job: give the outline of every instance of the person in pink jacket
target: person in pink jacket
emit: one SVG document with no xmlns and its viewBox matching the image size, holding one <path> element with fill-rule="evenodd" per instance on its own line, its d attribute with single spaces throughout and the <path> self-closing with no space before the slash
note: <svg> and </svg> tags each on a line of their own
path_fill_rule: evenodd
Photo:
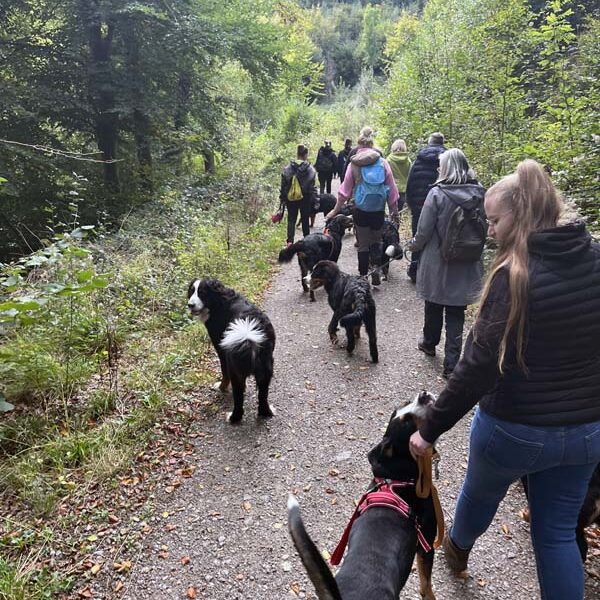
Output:
<svg viewBox="0 0 600 600">
<path fill-rule="evenodd" d="M 360 275 L 367 275 L 369 268 L 369 250 L 372 244 L 381 242 L 381 232 L 385 217 L 385 206 L 387 202 L 390 218 L 394 223 L 398 223 L 398 204 L 399 193 L 389 164 L 382 156 L 380 151 L 374 148 L 374 137 L 372 127 L 365 126 L 360 132 L 357 151 L 350 159 L 350 172 L 347 171 L 342 185 L 338 191 L 337 205 L 326 216 L 326 220 L 330 220 L 338 214 L 344 204 L 354 197 L 355 201 L 353 216 L 358 248 L 358 269 Z M 379 271 L 372 273 L 372 285 L 378 285 L 380 281 Z"/>
</svg>

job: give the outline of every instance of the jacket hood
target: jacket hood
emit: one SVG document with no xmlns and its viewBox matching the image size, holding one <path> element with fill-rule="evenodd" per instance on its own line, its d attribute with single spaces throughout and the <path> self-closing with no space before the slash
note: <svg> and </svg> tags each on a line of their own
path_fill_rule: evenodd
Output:
<svg viewBox="0 0 600 600">
<path fill-rule="evenodd" d="M 428 162 L 436 163 L 436 167 L 439 160 L 439 155 L 445 151 L 445 147 L 442 145 L 429 145 L 418 152 L 417 158 L 423 161 Z"/>
<path fill-rule="evenodd" d="M 482 203 L 485 195 L 485 188 L 476 182 L 471 183 L 450 185 L 452 184 L 437 184 L 437 187 L 448 197 L 457 204 L 466 209 L 473 209 Z"/>
<path fill-rule="evenodd" d="M 371 148 L 359 148 L 356 154 L 350 159 L 351 163 L 359 167 L 370 165 L 376 162 L 381 157 L 380 153 L 375 150 Z"/>
<path fill-rule="evenodd" d="M 544 230 L 530 234 L 528 241 L 528 245 L 530 253 L 538 256 L 546 262 L 558 262 L 562 263 L 579 262 L 582 256 L 590 250 L 591 242 L 591 236 L 587 230 L 583 221 L 577 221 L 565 225 Z"/>
<path fill-rule="evenodd" d="M 408 152 L 396 152 L 398 153 L 393 153 L 388 156 L 387 158 L 388 162 L 392 162 L 396 164 L 405 164 L 409 161 L 409 157 Z"/>
</svg>

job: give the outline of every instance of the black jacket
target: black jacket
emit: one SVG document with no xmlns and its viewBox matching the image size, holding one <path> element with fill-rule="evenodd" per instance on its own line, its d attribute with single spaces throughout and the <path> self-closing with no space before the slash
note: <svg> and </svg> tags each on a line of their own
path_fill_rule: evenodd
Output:
<svg viewBox="0 0 600 600">
<path fill-rule="evenodd" d="M 407 204 L 411 210 L 422 208 L 430 188 L 437 179 L 438 175 L 439 157 L 445 150 L 444 146 L 440 145 L 429 145 L 421 150 L 418 154 L 410 170 L 407 182 L 406 195 L 406 200 Z"/>
<path fill-rule="evenodd" d="M 290 189 L 293 175 L 297 176 L 301 188 L 303 192 L 303 201 L 315 202 L 317 193 L 315 185 L 316 172 L 313 166 L 307 161 L 300 162 L 299 160 L 295 160 L 285 167 L 282 173 L 280 189 L 280 201 L 285 203 L 288 199 L 287 196 Z"/>
<path fill-rule="evenodd" d="M 600 245 L 592 241 L 582 221 L 531 234 L 529 239 L 530 273 L 529 297 L 524 358 L 528 371 L 524 373 L 517 365 L 514 338 L 507 349 L 504 374 L 500 374 L 497 364 L 500 343 L 509 311 L 508 271 L 502 271 L 495 277 L 488 297 L 468 338 L 463 356 L 436 404 L 429 409 L 426 421 L 420 431 L 425 440 L 432 442 L 449 429 L 479 401 L 482 411 L 503 420 L 535 426 L 564 426 L 600 421 Z"/>
<path fill-rule="evenodd" d="M 343 181 L 347 163 L 348 162 L 350 153 L 352 149 L 344 147 L 338 154 L 337 167 L 337 173 L 342 181 Z"/>
<path fill-rule="evenodd" d="M 337 173 L 337 156 L 331 147 L 322 146 L 319 150 L 315 163 L 315 167 L 318 173 L 329 174 L 333 174 Z"/>
</svg>

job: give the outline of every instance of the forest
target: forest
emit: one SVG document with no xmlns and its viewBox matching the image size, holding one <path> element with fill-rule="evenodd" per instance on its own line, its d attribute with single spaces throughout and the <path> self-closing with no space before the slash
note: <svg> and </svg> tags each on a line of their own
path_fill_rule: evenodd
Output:
<svg viewBox="0 0 600 600">
<path fill-rule="evenodd" d="M 144 452 L 192 418 L 184 403 L 187 392 L 210 379 L 209 343 L 204 329 L 185 315 L 184 294 L 188 281 L 199 274 L 216 276 L 258 302 L 269 285 L 275 254 L 284 241 L 284 231 L 271 225 L 270 214 L 277 208 L 279 175 L 300 142 L 309 147 L 311 161 L 325 138 L 338 150 L 367 123 L 375 128 L 377 145 L 387 152 L 395 138 L 404 138 L 413 157 L 432 131 L 443 131 L 447 146 L 463 148 L 483 185 L 489 186 L 529 156 L 544 164 L 557 185 L 594 232 L 600 232 L 600 8 L 598 0 L 320 0 L 3 0 L 0 6 L 0 566 L 0 599 L 34 600 L 71 594 L 90 571 L 85 558 L 95 540 L 73 537 L 73 523 L 99 518 L 90 499 L 111 488 Z"/>
</svg>

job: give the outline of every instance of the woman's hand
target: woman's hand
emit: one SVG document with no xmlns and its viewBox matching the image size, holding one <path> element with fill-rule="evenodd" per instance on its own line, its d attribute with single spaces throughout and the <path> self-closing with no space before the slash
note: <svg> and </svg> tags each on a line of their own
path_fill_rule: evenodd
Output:
<svg viewBox="0 0 600 600">
<path fill-rule="evenodd" d="M 325 221 L 328 221 L 334 218 L 337 214 L 337 212 L 333 208 L 325 217 Z"/>
<path fill-rule="evenodd" d="M 418 430 L 411 437 L 409 443 L 409 449 L 411 454 L 416 461 L 419 456 L 424 455 L 427 449 L 429 449 L 432 445 L 432 444 L 423 439 Z"/>
</svg>

